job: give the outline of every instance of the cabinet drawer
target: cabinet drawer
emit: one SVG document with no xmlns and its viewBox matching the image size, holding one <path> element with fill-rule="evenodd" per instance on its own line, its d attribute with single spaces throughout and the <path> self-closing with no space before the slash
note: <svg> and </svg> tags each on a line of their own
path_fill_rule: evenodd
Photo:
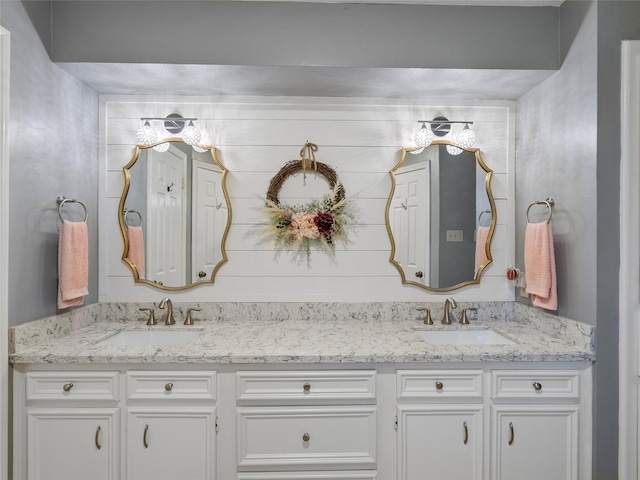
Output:
<svg viewBox="0 0 640 480">
<path fill-rule="evenodd" d="M 318 371 L 296 372 L 264 372 L 246 371 L 237 373 L 237 395 L 238 403 L 248 405 L 263 404 L 281 404 L 364 403 L 368 404 L 375 403 L 376 390 L 375 385 L 375 370 L 363 370 L 361 371 Z"/>
<path fill-rule="evenodd" d="M 398 370 L 397 375 L 397 398 L 404 400 L 456 398 L 465 398 L 482 400 L 482 370 Z"/>
<path fill-rule="evenodd" d="M 237 462 L 239 470 L 275 470 L 295 467 L 300 470 L 319 468 L 358 468 L 362 469 L 376 468 L 376 406 L 342 406 L 340 407 L 290 407 L 238 408 L 237 427 L 238 442 L 237 455 Z"/>
<path fill-rule="evenodd" d="M 318 471 L 314 472 L 310 471 L 304 472 L 244 472 L 237 475 L 238 480 L 377 480 L 377 471 L 370 470 L 368 471 Z"/>
<path fill-rule="evenodd" d="M 161 399 L 186 400 L 216 400 L 216 371 L 130 371 L 127 375 L 127 400 L 157 400 Z"/>
<path fill-rule="evenodd" d="M 562 399 L 579 399 L 579 373 L 575 371 L 508 371 L 492 370 L 491 375 L 492 399 L 537 398 Z"/>
<path fill-rule="evenodd" d="M 76 400 L 87 401 L 118 401 L 120 397 L 119 393 L 118 372 L 92 372 L 71 371 L 67 372 L 30 372 L 26 374 L 26 401 L 53 400 L 72 401 Z"/>
</svg>

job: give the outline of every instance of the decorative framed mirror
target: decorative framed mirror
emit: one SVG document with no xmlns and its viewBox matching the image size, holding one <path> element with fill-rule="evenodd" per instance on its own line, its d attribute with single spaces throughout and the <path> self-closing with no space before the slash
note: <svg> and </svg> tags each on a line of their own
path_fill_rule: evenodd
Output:
<svg viewBox="0 0 640 480">
<path fill-rule="evenodd" d="M 392 186 L 386 209 L 386 224 L 391 243 L 390 262 L 398 269 L 403 284 L 410 284 L 433 292 L 446 292 L 479 283 L 483 272 L 492 261 L 491 244 L 497 220 L 495 203 L 491 189 L 492 170 L 485 164 L 479 148 L 461 148 L 446 140 L 436 140 L 426 148 L 403 148 L 399 160 L 390 172 Z"/>
<path fill-rule="evenodd" d="M 122 259 L 131 269 L 136 283 L 143 283 L 165 290 L 181 290 L 205 283 L 213 283 L 218 270 L 227 260 L 225 245 L 231 222 L 231 207 L 226 185 L 227 170 L 219 160 L 214 147 L 199 145 L 196 149 L 179 138 L 170 138 L 150 145 L 137 145 L 130 161 L 124 168 L 125 184 L 119 205 L 118 218 L 124 241 Z"/>
</svg>

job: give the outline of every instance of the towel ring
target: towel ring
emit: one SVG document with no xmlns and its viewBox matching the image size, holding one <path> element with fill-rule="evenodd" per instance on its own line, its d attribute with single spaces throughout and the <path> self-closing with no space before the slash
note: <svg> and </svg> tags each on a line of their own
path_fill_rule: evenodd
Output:
<svg viewBox="0 0 640 480">
<path fill-rule="evenodd" d="M 486 210 L 481 212 L 480 213 L 478 217 L 478 224 L 481 225 L 481 219 L 484 214 L 488 214 L 492 215 L 492 211 L 490 210 Z"/>
<path fill-rule="evenodd" d="M 88 219 L 88 212 L 86 206 L 80 200 L 67 198 L 63 196 L 59 196 L 57 199 L 58 207 L 58 214 L 61 222 L 65 221 L 64 220 L 61 211 L 65 203 L 69 202 L 70 203 L 77 203 L 83 207 L 84 213 L 84 222 L 86 223 Z"/>
<path fill-rule="evenodd" d="M 141 215 L 137 210 L 129 209 L 125 209 L 124 212 L 124 217 L 125 223 L 129 226 L 136 226 L 138 227 L 142 225 L 142 219 Z M 131 213 L 131 214 L 135 214 L 137 215 L 139 220 L 139 224 L 137 225 L 129 225 L 127 222 L 127 215 Z"/>
<path fill-rule="evenodd" d="M 548 209 L 548 218 L 546 219 L 546 223 L 550 222 L 552 218 L 552 208 L 555 202 L 552 198 L 547 198 L 546 200 L 536 201 L 529 205 L 526 212 L 526 218 L 527 224 L 531 223 L 529 217 L 529 212 L 532 207 L 536 205 L 545 205 Z"/>
</svg>

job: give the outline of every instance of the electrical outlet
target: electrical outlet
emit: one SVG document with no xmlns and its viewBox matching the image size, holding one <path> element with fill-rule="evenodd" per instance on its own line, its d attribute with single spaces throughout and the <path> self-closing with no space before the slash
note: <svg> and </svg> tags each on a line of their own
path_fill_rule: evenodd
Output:
<svg viewBox="0 0 640 480">
<path fill-rule="evenodd" d="M 447 234 L 446 241 L 449 242 L 462 242 L 463 240 L 463 230 L 447 230 L 446 232 Z"/>
</svg>

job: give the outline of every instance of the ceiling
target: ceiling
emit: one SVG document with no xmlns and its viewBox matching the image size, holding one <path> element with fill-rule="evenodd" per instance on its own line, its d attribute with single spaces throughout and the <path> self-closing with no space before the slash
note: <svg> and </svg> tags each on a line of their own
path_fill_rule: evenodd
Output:
<svg viewBox="0 0 640 480">
<path fill-rule="evenodd" d="M 423 68 L 316 66 L 300 65 L 293 63 L 286 65 L 236 65 L 156 63 L 95 63 L 83 61 L 56 62 L 59 66 L 100 94 L 126 95 L 255 96 L 373 97 L 378 98 L 474 100 L 515 100 L 552 75 L 556 70 L 495 68 L 491 69 L 469 68 Z M 347 2 L 340 0 L 256 0 L 268 2 L 402 4 L 497 6 L 560 6 L 564 0 L 351 0 Z M 234 2 L 243 2 L 246 0 L 230 0 Z"/>
<path fill-rule="evenodd" d="M 553 74 L 552 70 L 433 69 L 423 68 L 359 68 L 292 66 L 260 66 L 96 63 L 58 63 L 59 66 L 100 94 L 181 95 L 207 96 L 228 95 L 347 97 L 372 97 L 381 98 L 434 99 L 515 100 Z"/>
</svg>

